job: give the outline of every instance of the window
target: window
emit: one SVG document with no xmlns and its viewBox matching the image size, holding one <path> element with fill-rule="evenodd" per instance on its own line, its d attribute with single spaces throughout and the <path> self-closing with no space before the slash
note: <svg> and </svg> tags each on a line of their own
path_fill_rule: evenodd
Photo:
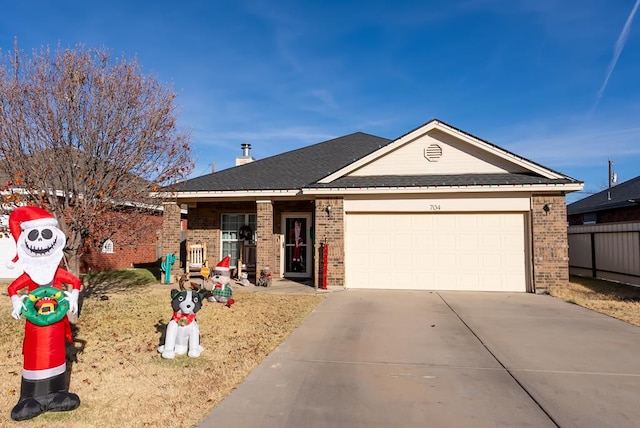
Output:
<svg viewBox="0 0 640 428">
<path fill-rule="evenodd" d="M 240 256 L 240 249 L 242 242 L 240 239 L 240 229 L 244 227 L 248 226 L 252 232 L 252 237 L 251 241 L 255 242 L 256 238 L 257 216 L 256 214 L 222 214 L 222 221 L 221 231 L 222 241 L 222 253 L 220 258 L 230 255 L 231 256 L 230 265 L 235 267 Z"/>
<path fill-rule="evenodd" d="M 102 253 L 107 254 L 112 254 L 114 251 L 114 246 L 113 242 L 109 239 L 107 239 L 102 245 Z"/>
</svg>

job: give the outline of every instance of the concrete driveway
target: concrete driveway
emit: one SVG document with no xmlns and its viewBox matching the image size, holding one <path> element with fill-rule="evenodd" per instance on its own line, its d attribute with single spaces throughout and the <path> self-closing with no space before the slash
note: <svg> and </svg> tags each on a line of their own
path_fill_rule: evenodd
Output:
<svg viewBox="0 0 640 428">
<path fill-rule="evenodd" d="M 242 382 L 198 427 L 272 427 L 276 428 L 359 427 L 637 427 L 640 423 L 640 328 L 630 325 L 548 296 L 534 294 L 407 291 L 349 290 L 331 293 L 289 338 Z"/>
</svg>

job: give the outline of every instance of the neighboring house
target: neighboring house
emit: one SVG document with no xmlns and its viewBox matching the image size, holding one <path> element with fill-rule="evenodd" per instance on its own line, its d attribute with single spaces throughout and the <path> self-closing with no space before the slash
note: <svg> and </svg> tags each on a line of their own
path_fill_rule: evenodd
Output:
<svg viewBox="0 0 640 428">
<path fill-rule="evenodd" d="M 352 288 L 542 292 L 550 285 L 565 283 L 568 279 L 568 267 L 565 194 L 583 189 L 583 183 L 526 159 L 435 119 L 394 140 L 390 140 L 363 133 L 355 133 L 178 183 L 175 193 L 161 194 L 174 198 L 164 204 L 163 253 L 180 251 L 179 229 L 180 204 L 188 204 L 187 242 L 207 242 L 209 265 L 214 266 L 224 255 L 231 254 L 234 263 L 240 255 L 239 229 L 249 226 L 256 244 L 257 272 L 268 266 L 275 277 L 312 279 L 316 284 Z M 250 158 L 246 146 L 242 159 Z"/>
<path fill-rule="evenodd" d="M 115 230 L 110 239 L 104 242 L 87 242 L 80 259 L 80 273 L 86 273 L 114 269 L 122 269 L 141 266 L 159 265 L 159 261 L 162 257 L 159 244 L 161 240 L 162 228 L 162 206 L 144 206 L 145 211 L 131 210 L 129 205 L 123 204 L 118 206 L 114 205 L 114 210 L 99 218 L 94 217 L 95 225 L 108 226 L 110 231 Z M 23 272 L 19 261 L 13 269 L 7 269 L 6 264 L 16 253 L 15 243 L 8 230 L 8 214 L 0 215 L 0 273 L 0 279 L 11 279 L 16 278 Z M 0 190 L 5 195 L 26 192 L 25 188 L 15 187 L 8 189 L 11 180 L 0 160 L 0 187 L 8 187 Z M 7 207 L 3 207 L 4 214 L 11 210 Z"/>
<path fill-rule="evenodd" d="M 158 267 L 162 255 L 159 244 L 162 231 L 162 211 L 151 209 L 144 213 L 137 213 L 132 216 L 133 221 L 118 220 L 120 226 L 108 240 L 92 245 L 88 243 L 84 250 L 80 262 L 80 273 L 96 272 L 115 269 L 124 269 L 136 267 Z"/>
<path fill-rule="evenodd" d="M 162 257 L 159 244 L 162 231 L 162 212 L 157 210 L 151 210 L 146 215 L 137 214 L 135 224 L 122 224 L 112 237 L 104 242 L 93 245 L 89 244 L 83 251 L 80 261 L 80 273 L 96 272 L 114 269 L 124 269 L 141 266 L 159 266 L 158 262 Z M 1 216 L 0 229 L 0 279 L 16 279 L 22 272 L 20 260 L 13 269 L 7 268 L 6 264 L 16 253 L 15 241 L 8 231 L 7 222 L 8 215 Z M 144 233 L 139 232 L 144 229 Z M 135 239 L 130 238 L 135 235 Z"/>
<path fill-rule="evenodd" d="M 162 207 L 129 202 L 113 205 L 113 210 L 93 217 L 93 225 L 96 229 L 100 227 L 106 229 L 103 235 L 99 229 L 94 235 L 95 242 L 85 242 L 85 247 L 80 250 L 81 256 L 79 265 L 80 273 L 86 273 L 114 269 L 123 269 L 140 266 L 158 266 L 163 254 L 160 250 L 160 245 L 162 230 Z M 123 173 L 109 162 L 103 161 L 81 151 L 64 147 L 59 149 L 44 151 L 41 155 L 53 159 L 67 157 L 80 164 L 92 166 L 106 175 L 125 174 L 129 183 L 143 182 L 141 178 L 131 174 Z M 14 269 L 8 270 L 4 264 L 15 255 L 15 244 L 7 229 L 7 215 L 3 215 L 0 224 L 0 254 L 5 255 L 4 260 L 0 256 L 0 278 L 17 278 L 23 271 L 18 263 Z M 17 184 L 12 184 L 15 180 L 9 175 L 5 160 L 0 160 L 0 189 L 5 194 L 28 192 Z M 65 188 L 58 180 L 62 178 L 53 176 L 52 187 Z M 3 213 L 9 212 L 10 208 L 3 207 Z M 141 186 L 149 183 L 144 182 Z"/>
<path fill-rule="evenodd" d="M 569 225 L 595 224 L 628 221 L 640 221 L 640 177 L 637 177 L 616 185 L 597 193 L 572 203 L 567 206 L 567 212 Z"/>
<path fill-rule="evenodd" d="M 640 285 L 640 177 L 636 177 L 568 205 L 567 210 L 569 251 L 570 261 L 570 274 L 594 277 Z"/>
</svg>

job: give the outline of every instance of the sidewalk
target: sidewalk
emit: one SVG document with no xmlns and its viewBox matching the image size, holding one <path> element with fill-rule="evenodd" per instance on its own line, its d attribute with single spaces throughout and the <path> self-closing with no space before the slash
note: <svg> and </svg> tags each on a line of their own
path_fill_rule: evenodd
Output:
<svg viewBox="0 0 640 428">
<path fill-rule="evenodd" d="M 265 287 L 257 286 L 252 283 L 247 286 L 242 286 L 239 281 L 232 280 L 231 284 L 234 292 L 246 292 L 269 293 L 292 294 L 323 294 L 341 291 L 345 291 L 345 287 L 327 287 L 327 289 L 318 288 L 316 289 L 310 281 L 298 282 L 293 280 L 281 278 L 283 279 L 272 279 L 271 287 Z"/>
</svg>

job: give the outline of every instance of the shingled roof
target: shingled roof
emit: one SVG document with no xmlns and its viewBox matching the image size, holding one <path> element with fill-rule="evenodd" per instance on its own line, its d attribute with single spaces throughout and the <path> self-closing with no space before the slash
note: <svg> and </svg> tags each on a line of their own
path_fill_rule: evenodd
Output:
<svg viewBox="0 0 640 428">
<path fill-rule="evenodd" d="M 640 176 L 639 176 L 602 191 L 580 200 L 572 203 L 567 206 L 567 214 L 571 215 L 587 213 L 631 206 L 636 206 L 640 201 Z"/>
<path fill-rule="evenodd" d="M 533 174 L 502 173 L 495 174 L 472 174 L 450 175 L 396 175 L 343 177 L 326 184 L 319 183 L 308 186 L 310 188 L 347 188 L 370 187 L 433 187 L 444 186 L 449 187 L 454 186 L 501 186 L 506 185 L 516 186 L 520 185 L 555 184 L 565 184 L 576 182 L 571 178 L 555 179 L 548 178 Z"/>
<path fill-rule="evenodd" d="M 544 176 L 531 170 L 523 173 L 468 174 L 448 175 L 403 175 L 365 176 L 339 175 L 325 182 L 320 181 L 346 168 L 382 148 L 400 140 L 405 136 L 392 140 L 360 132 L 355 133 L 224 170 L 191 179 L 178 184 L 175 189 L 179 192 L 188 193 L 206 192 L 297 191 L 303 189 L 315 189 L 321 191 L 329 189 L 440 187 L 501 186 L 548 186 L 580 183 L 579 181 L 544 167 L 435 119 L 413 130 L 415 131 L 429 124 L 440 124 L 483 143 L 516 160 L 521 160 L 535 167 L 543 168 L 556 177 Z"/>
<path fill-rule="evenodd" d="M 292 190 L 307 187 L 324 177 L 342 168 L 390 143 L 389 139 L 358 132 L 277 155 L 188 180 L 177 186 L 178 191 L 185 192 L 210 191 L 285 190 Z"/>
</svg>

